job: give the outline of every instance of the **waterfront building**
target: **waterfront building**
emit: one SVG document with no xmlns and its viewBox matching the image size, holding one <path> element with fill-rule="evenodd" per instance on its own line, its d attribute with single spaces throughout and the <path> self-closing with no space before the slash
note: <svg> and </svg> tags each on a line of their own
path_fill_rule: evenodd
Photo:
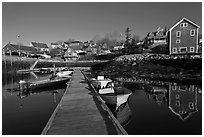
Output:
<svg viewBox="0 0 204 137">
<path fill-rule="evenodd" d="M 9 54 L 16 55 L 23 55 L 27 56 L 29 55 L 33 55 L 37 53 L 37 51 L 34 47 L 28 46 L 26 46 L 14 44 L 9 43 L 3 47 L 2 52 L 4 54 L 11 55 Z"/>
<path fill-rule="evenodd" d="M 196 24 L 189 20 L 185 18 L 183 18 L 174 25 L 169 29 L 169 53 L 172 54 L 191 54 L 198 53 L 198 35 L 199 29 L 200 27 Z"/>
</svg>

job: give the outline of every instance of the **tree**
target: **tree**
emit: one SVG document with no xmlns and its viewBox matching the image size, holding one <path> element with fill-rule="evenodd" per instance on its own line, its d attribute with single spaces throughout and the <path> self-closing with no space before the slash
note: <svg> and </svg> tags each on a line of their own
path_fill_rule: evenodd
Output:
<svg viewBox="0 0 204 137">
<path fill-rule="evenodd" d="M 139 37 L 138 35 L 134 35 L 132 38 L 132 45 L 134 46 L 138 43 L 140 38 Z"/>
<path fill-rule="evenodd" d="M 131 38 L 130 28 L 128 26 L 125 32 L 125 40 L 126 38 L 125 43 L 126 46 L 130 46 L 131 42 L 130 44 Z"/>
</svg>

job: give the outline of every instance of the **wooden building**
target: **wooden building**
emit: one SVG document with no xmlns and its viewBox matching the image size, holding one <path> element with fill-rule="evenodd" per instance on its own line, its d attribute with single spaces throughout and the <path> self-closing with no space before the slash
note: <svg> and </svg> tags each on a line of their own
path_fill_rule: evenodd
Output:
<svg viewBox="0 0 204 137">
<path fill-rule="evenodd" d="M 193 54 L 198 53 L 198 35 L 199 29 L 200 27 L 196 24 L 189 20 L 185 18 L 184 18 L 179 21 L 172 27 L 169 30 L 169 50 L 170 54 Z"/>
</svg>

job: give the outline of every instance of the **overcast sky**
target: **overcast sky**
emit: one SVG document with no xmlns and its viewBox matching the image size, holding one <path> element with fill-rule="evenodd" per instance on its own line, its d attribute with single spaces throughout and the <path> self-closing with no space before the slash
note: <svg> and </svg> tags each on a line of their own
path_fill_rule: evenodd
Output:
<svg viewBox="0 0 204 137">
<path fill-rule="evenodd" d="M 184 17 L 192 21 L 201 27 L 200 32 L 202 28 L 202 2 L 188 3 L 165 3 L 153 3 L 149 2 L 141 3 L 137 2 L 129 3 L 121 2 L 123 3 L 102 3 L 98 2 L 94 3 L 60 3 L 22 3 L 8 3 L 2 2 L 2 41 L 3 46 L 9 42 L 13 43 L 20 42 L 25 45 L 29 45 L 31 41 L 44 42 L 48 44 L 61 40 L 73 39 L 82 41 L 82 42 L 90 40 L 96 35 L 105 36 L 105 34 L 115 32 L 123 34 L 127 26 L 129 26 L 132 34 L 140 35 L 141 40 L 149 32 L 157 30 L 158 27 L 163 27 L 167 26 L 168 29 L 178 21 Z M 17 35 L 21 35 L 21 39 L 17 39 Z"/>
</svg>

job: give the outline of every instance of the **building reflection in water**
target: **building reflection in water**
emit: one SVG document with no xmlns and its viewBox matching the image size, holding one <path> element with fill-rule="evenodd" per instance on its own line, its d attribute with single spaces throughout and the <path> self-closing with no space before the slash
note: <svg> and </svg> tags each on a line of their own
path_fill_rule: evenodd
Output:
<svg viewBox="0 0 204 137">
<path fill-rule="evenodd" d="M 172 84 L 172 83 L 168 85 L 168 87 L 147 86 L 145 89 L 145 90 L 147 97 L 147 98 L 152 99 L 159 104 L 159 105 L 164 104 L 168 105 L 168 107 L 174 114 L 179 116 L 180 119 L 184 121 L 185 120 L 191 116 L 194 113 L 198 111 L 197 106 L 197 93 L 201 93 L 201 90 L 197 87 L 194 85 L 182 85 Z"/>
<path fill-rule="evenodd" d="M 185 85 L 170 84 L 169 87 L 169 108 L 172 112 L 180 117 L 180 119 L 185 120 L 191 116 L 194 113 L 198 111 L 197 106 L 197 94 L 198 88 L 196 86 L 192 85 L 187 86 Z"/>
</svg>

